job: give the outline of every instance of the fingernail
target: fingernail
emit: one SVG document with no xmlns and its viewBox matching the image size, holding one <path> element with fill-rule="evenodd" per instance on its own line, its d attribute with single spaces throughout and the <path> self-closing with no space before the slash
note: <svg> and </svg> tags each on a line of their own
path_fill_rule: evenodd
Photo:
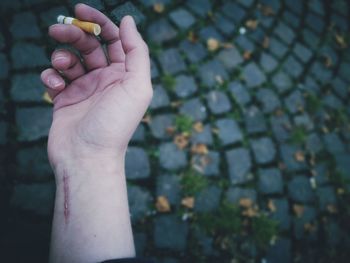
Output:
<svg viewBox="0 0 350 263">
<path fill-rule="evenodd" d="M 57 88 L 62 85 L 62 84 L 61 80 L 56 77 L 53 77 L 53 76 L 49 78 L 48 82 L 50 87 L 55 89 L 56 88 Z"/>
<path fill-rule="evenodd" d="M 67 58 L 66 54 L 62 53 L 56 53 L 53 59 L 53 62 L 56 62 L 61 60 L 62 61 L 66 60 Z"/>
</svg>

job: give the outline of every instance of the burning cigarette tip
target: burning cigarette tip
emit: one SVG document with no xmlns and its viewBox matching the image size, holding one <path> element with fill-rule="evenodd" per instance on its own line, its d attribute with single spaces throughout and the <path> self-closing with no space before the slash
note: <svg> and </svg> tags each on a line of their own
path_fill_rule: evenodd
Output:
<svg viewBox="0 0 350 263">
<path fill-rule="evenodd" d="M 68 17 L 61 15 L 60 14 L 57 18 L 57 22 L 61 24 L 71 24 L 76 26 L 80 28 L 84 31 L 88 33 L 93 34 L 96 36 L 98 36 L 101 32 L 101 26 L 95 23 L 85 21 L 81 21 L 77 19 L 72 17 Z"/>
</svg>

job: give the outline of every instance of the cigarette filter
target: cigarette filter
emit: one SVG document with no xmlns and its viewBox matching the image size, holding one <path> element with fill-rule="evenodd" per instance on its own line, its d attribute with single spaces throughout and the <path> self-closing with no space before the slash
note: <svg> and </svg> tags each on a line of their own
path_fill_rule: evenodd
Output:
<svg viewBox="0 0 350 263">
<path fill-rule="evenodd" d="M 59 15 L 57 18 L 57 22 L 61 24 L 71 24 L 76 26 L 80 28 L 84 31 L 88 33 L 93 34 L 97 36 L 101 33 L 101 26 L 95 23 L 85 21 L 81 21 L 75 18 L 63 16 L 64 15 Z"/>
</svg>

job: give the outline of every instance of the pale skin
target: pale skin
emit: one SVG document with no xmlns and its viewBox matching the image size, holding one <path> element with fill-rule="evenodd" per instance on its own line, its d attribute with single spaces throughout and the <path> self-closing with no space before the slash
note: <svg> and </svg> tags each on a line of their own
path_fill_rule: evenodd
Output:
<svg viewBox="0 0 350 263">
<path fill-rule="evenodd" d="M 99 24 L 102 30 L 101 37 L 107 44 L 106 52 L 104 52 L 100 42 L 93 36 L 72 25 L 54 25 L 49 28 L 49 35 L 58 42 L 70 44 L 79 51 L 83 62 L 73 53 L 67 50 L 55 50 L 52 55 L 52 67 L 42 72 L 41 77 L 54 104 L 53 120 L 48 139 L 48 156 L 55 175 L 56 183 L 56 195 L 50 253 L 50 262 L 98 262 L 109 259 L 131 257 L 135 256 L 135 252 L 129 213 L 124 168 L 124 158 L 129 140 L 143 116 L 151 100 L 153 92 L 150 77 L 150 64 L 147 46 L 138 32 L 133 19 L 129 16 L 123 17 L 119 28 L 103 14 L 95 9 L 83 4 L 78 4 L 75 8 L 75 17 L 84 21 L 89 21 Z"/>
</svg>

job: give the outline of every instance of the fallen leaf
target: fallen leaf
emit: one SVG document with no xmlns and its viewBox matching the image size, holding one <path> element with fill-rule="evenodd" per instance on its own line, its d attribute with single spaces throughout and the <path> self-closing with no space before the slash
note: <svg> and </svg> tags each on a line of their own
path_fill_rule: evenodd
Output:
<svg viewBox="0 0 350 263">
<path fill-rule="evenodd" d="M 233 44 L 228 42 L 223 42 L 225 43 L 221 43 L 221 47 L 227 49 L 234 48 L 234 45 Z"/>
<path fill-rule="evenodd" d="M 191 148 L 191 153 L 194 154 L 199 154 L 204 155 L 208 154 L 209 151 L 208 150 L 207 145 L 201 143 L 199 144 L 194 144 Z"/>
<path fill-rule="evenodd" d="M 346 191 L 342 188 L 337 188 L 336 192 L 337 192 L 338 195 L 343 195 L 345 192 Z"/>
<path fill-rule="evenodd" d="M 275 15 L 275 12 L 271 6 L 265 5 L 260 5 L 260 9 L 263 15 L 266 16 L 271 16 Z"/>
<path fill-rule="evenodd" d="M 256 19 L 249 19 L 251 20 L 247 20 L 245 24 L 246 27 L 252 30 L 255 30 L 257 27 L 259 23 L 260 22 Z"/>
<path fill-rule="evenodd" d="M 254 203 L 252 199 L 248 198 L 240 198 L 239 201 L 239 205 L 242 207 L 247 208 L 252 207 L 253 203 Z"/>
<path fill-rule="evenodd" d="M 307 232 L 314 232 L 316 230 L 316 226 L 314 224 L 310 223 L 306 223 L 305 225 L 304 223 L 304 230 Z"/>
<path fill-rule="evenodd" d="M 177 135 L 174 137 L 174 143 L 178 148 L 182 150 L 183 149 L 187 147 L 189 143 L 189 136 L 186 134 L 182 133 Z"/>
<path fill-rule="evenodd" d="M 207 49 L 210 51 L 216 51 L 220 46 L 220 44 L 218 40 L 214 38 L 209 38 L 207 41 Z"/>
<path fill-rule="evenodd" d="M 328 68 L 332 67 L 333 66 L 333 62 L 331 57 L 329 55 L 325 54 L 323 55 L 324 63 L 325 67 Z"/>
<path fill-rule="evenodd" d="M 211 129 L 214 134 L 219 134 L 220 130 L 218 128 L 214 127 L 211 128 L 213 129 Z"/>
<path fill-rule="evenodd" d="M 348 47 L 348 44 L 345 39 L 345 36 L 338 33 L 336 33 L 335 36 L 336 43 L 338 44 L 340 48 L 344 49 Z"/>
<path fill-rule="evenodd" d="M 328 204 L 326 208 L 329 213 L 334 214 L 338 212 L 338 211 L 337 207 L 333 204 Z"/>
<path fill-rule="evenodd" d="M 183 102 L 179 100 L 177 101 L 172 101 L 170 104 L 171 107 L 176 108 L 177 108 L 182 105 Z"/>
<path fill-rule="evenodd" d="M 141 122 L 149 124 L 151 123 L 151 116 L 148 114 L 147 114 L 142 118 Z"/>
<path fill-rule="evenodd" d="M 216 82 L 220 85 L 221 85 L 225 82 L 224 81 L 221 75 L 216 75 L 215 78 Z"/>
<path fill-rule="evenodd" d="M 262 47 L 266 49 L 269 47 L 270 43 L 270 38 L 268 36 L 264 36 L 263 43 L 262 42 Z"/>
<path fill-rule="evenodd" d="M 323 126 L 322 129 L 323 133 L 328 134 L 329 133 L 329 129 L 325 126 Z"/>
<path fill-rule="evenodd" d="M 155 3 L 153 6 L 153 10 L 157 13 L 161 13 L 163 12 L 165 8 L 164 9 L 164 4 L 162 3 Z"/>
<path fill-rule="evenodd" d="M 193 129 L 198 133 L 199 133 L 203 132 L 204 128 L 204 127 L 203 123 L 198 121 L 199 122 L 195 122 L 193 125 Z"/>
<path fill-rule="evenodd" d="M 242 215 L 247 217 L 251 217 L 249 218 L 254 217 L 259 215 L 259 213 L 257 207 L 250 207 L 246 208 L 246 209 L 242 211 Z"/>
<path fill-rule="evenodd" d="M 158 212 L 169 212 L 171 210 L 170 205 L 168 199 L 164 196 L 159 196 L 158 195 L 157 200 L 155 205 Z"/>
<path fill-rule="evenodd" d="M 269 199 L 267 205 L 268 209 L 272 212 L 275 212 L 277 209 L 272 199 Z"/>
<path fill-rule="evenodd" d="M 189 41 L 194 43 L 198 41 L 198 37 L 193 31 L 189 31 L 187 38 Z"/>
<path fill-rule="evenodd" d="M 170 127 L 166 127 L 165 130 L 168 135 L 173 135 L 175 133 L 176 129 L 174 126 L 168 126 Z"/>
<path fill-rule="evenodd" d="M 305 160 L 305 155 L 303 151 L 298 151 L 294 153 L 294 157 L 296 161 L 300 162 L 304 162 Z"/>
<path fill-rule="evenodd" d="M 44 93 L 42 97 L 43 100 L 48 103 L 51 104 L 53 103 L 47 91 L 45 92 Z"/>
<path fill-rule="evenodd" d="M 245 50 L 243 54 L 243 58 L 246 60 L 247 60 L 251 59 L 252 53 L 252 51 L 246 50 Z"/>
<path fill-rule="evenodd" d="M 194 197 L 186 197 L 182 199 L 181 202 L 181 203 L 184 207 L 192 209 L 194 206 L 195 201 Z"/>
<path fill-rule="evenodd" d="M 304 211 L 304 207 L 303 205 L 295 204 L 293 206 L 293 210 L 297 217 L 299 217 L 299 218 L 303 215 Z"/>
</svg>

